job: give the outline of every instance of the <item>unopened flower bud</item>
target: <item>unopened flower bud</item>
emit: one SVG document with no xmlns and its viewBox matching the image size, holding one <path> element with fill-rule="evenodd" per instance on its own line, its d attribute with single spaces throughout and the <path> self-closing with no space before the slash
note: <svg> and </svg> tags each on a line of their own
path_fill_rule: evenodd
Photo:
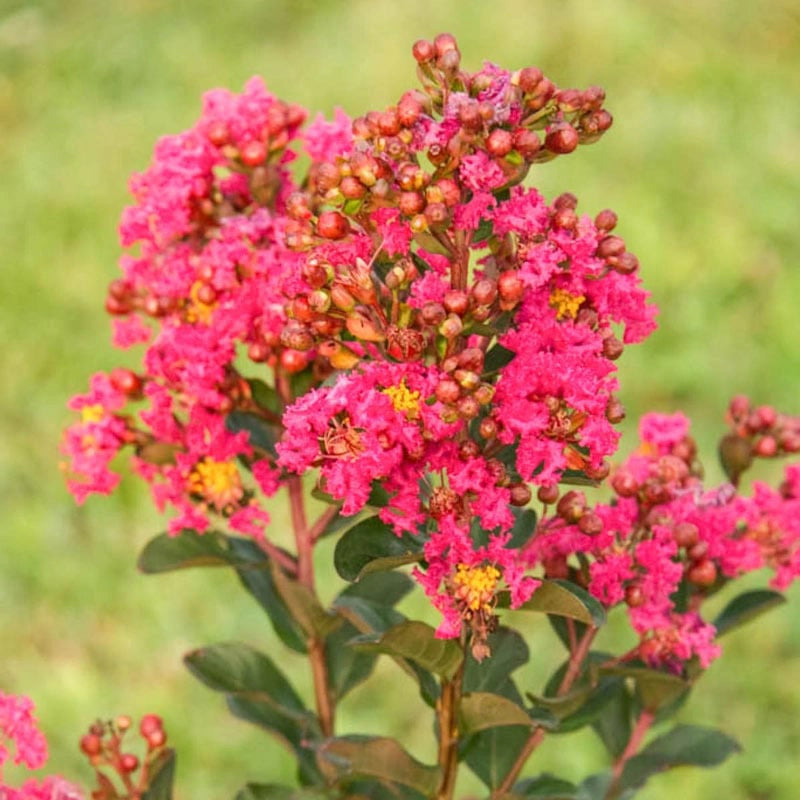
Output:
<svg viewBox="0 0 800 800">
<path fill-rule="evenodd" d="M 429 41 L 425 40 L 417 40 L 412 47 L 412 53 L 415 59 L 418 63 L 423 64 L 428 62 L 436 56 L 436 51 L 433 44 Z"/>
<path fill-rule="evenodd" d="M 533 159 L 539 151 L 541 147 L 541 141 L 537 133 L 524 128 L 518 128 L 513 133 L 513 142 L 514 148 L 524 159 L 529 160 Z"/>
<path fill-rule="evenodd" d="M 510 504 L 514 506 L 521 507 L 527 506 L 532 497 L 532 493 L 529 487 L 523 483 L 517 483 L 510 486 Z"/>
<path fill-rule="evenodd" d="M 713 561 L 709 559 L 704 559 L 693 564 L 688 570 L 686 574 L 687 580 L 694 585 L 701 587 L 709 587 L 715 583 L 717 576 L 717 568 Z"/>
<path fill-rule="evenodd" d="M 122 393 L 130 397 L 140 397 L 143 384 L 141 378 L 132 371 L 128 369 L 120 368 L 113 368 L 108 377 L 113 388 Z"/>
<path fill-rule="evenodd" d="M 139 764 L 139 760 L 137 756 L 130 753 L 126 753 L 121 756 L 119 764 L 120 763 L 121 770 L 128 773 L 135 771 Z"/>
<path fill-rule="evenodd" d="M 474 419 L 480 412 L 480 406 L 477 400 L 472 395 L 468 395 L 458 399 L 456 406 L 459 414 L 462 418 L 469 419 Z"/>
<path fill-rule="evenodd" d="M 453 404 L 461 397 L 461 390 L 459 384 L 453 379 L 448 377 L 440 380 L 435 387 L 434 393 L 438 401 L 447 404 Z"/>
<path fill-rule="evenodd" d="M 639 485 L 636 479 L 632 473 L 624 469 L 620 469 L 611 477 L 611 485 L 614 491 L 621 497 L 633 497 L 639 492 Z"/>
<path fill-rule="evenodd" d="M 576 523 L 580 531 L 586 535 L 590 536 L 594 536 L 598 535 L 602 532 L 604 527 L 602 519 L 598 515 L 593 512 L 583 513 Z"/>
<path fill-rule="evenodd" d="M 479 433 L 482 438 L 488 441 L 493 439 L 497 434 L 497 425 L 493 418 L 487 416 L 481 420 L 479 428 Z"/>
<path fill-rule="evenodd" d="M 487 278 L 482 278 L 473 285 L 471 292 L 472 297 L 478 306 L 490 306 L 496 298 L 497 294 L 497 281 Z"/>
<path fill-rule="evenodd" d="M 102 751 L 102 737 L 94 733 L 88 733 L 81 738 L 80 743 L 80 748 L 83 753 L 89 757 L 99 755 Z"/>
<path fill-rule="evenodd" d="M 384 333 L 367 314 L 358 310 L 354 310 L 347 316 L 346 321 L 347 330 L 357 339 L 375 343 L 384 341 L 386 337 Z"/>
<path fill-rule="evenodd" d="M 571 524 L 575 523 L 583 516 L 586 506 L 586 500 L 585 496 L 582 492 L 571 490 L 564 494 L 558 502 L 556 509 L 556 513 L 567 522 Z"/>
<path fill-rule="evenodd" d="M 770 435 L 765 435 L 754 443 L 753 451 L 756 456 L 769 458 L 775 456 L 778 451 L 778 444 L 776 438 Z"/>
<path fill-rule="evenodd" d="M 439 325 L 438 329 L 439 333 L 447 339 L 453 339 L 460 335 L 463 330 L 463 322 L 459 316 L 455 314 L 449 314 L 445 320 Z"/>
<path fill-rule="evenodd" d="M 501 299 L 507 303 L 515 303 L 520 300 L 524 292 L 524 283 L 521 277 L 514 271 L 501 272 L 497 282 L 498 290 Z"/>
<path fill-rule="evenodd" d="M 513 135 L 508 131 L 501 128 L 495 128 L 486 139 L 486 150 L 493 156 L 497 158 L 501 158 L 508 154 L 512 149 L 513 145 Z"/>
<path fill-rule="evenodd" d="M 624 241 L 620 236 L 610 235 L 603 238 L 598 245 L 596 253 L 598 257 L 603 259 L 621 256 L 625 251 L 626 247 Z"/>
<path fill-rule="evenodd" d="M 542 71 L 535 67 L 527 67 L 522 69 L 512 78 L 512 82 L 515 82 L 524 93 L 529 94 L 534 92 L 539 84 L 543 77 Z"/>
<path fill-rule="evenodd" d="M 682 522 L 675 526 L 673 532 L 673 536 L 677 545 L 688 550 L 694 547 L 699 542 L 699 530 L 696 524 L 686 522 Z"/>
<path fill-rule="evenodd" d="M 459 456 L 462 460 L 466 460 L 480 456 L 480 447 L 473 439 L 467 439 L 459 445 Z"/>
<path fill-rule="evenodd" d="M 488 405 L 493 399 L 495 391 L 495 387 L 487 383 L 482 383 L 473 391 L 473 396 L 478 403 L 483 406 Z"/>
<path fill-rule="evenodd" d="M 354 200 L 361 199 L 366 194 L 367 190 L 366 186 L 356 177 L 352 176 L 347 176 L 342 178 L 338 188 L 345 199 L 350 200 Z"/>
<path fill-rule="evenodd" d="M 461 290 L 451 289 L 445 293 L 443 300 L 444 307 L 447 312 L 461 316 L 465 314 L 468 309 L 469 303 L 469 298 L 466 292 Z"/>
<path fill-rule="evenodd" d="M 348 220 L 340 213 L 336 211 L 325 211 L 320 214 L 317 223 L 317 231 L 319 235 L 326 239 L 337 240 L 343 238 L 349 233 L 350 227 Z"/>
<path fill-rule="evenodd" d="M 608 359 L 613 361 L 619 358 L 622 354 L 624 350 L 624 345 L 616 336 L 612 335 L 603 338 L 602 351 L 604 356 Z"/>
<path fill-rule="evenodd" d="M 559 494 L 559 490 L 557 484 L 546 486 L 540 486 L 537 492 L 537 497 L 539 501 L 546 505 L 552 505 L 558 500 Z"/>
<path fill-rule="evenodd" d="M 453 179 L 447 178 L 443 178 L 435 184 L 441 194 L 441 201 L 449 208 L 459 203 L 461 198 L 461 192 L 458 184 Z"/>
<path fill-rule="evenodd" d="M 555 210 L 569 209 L 574 211 L 577 207 L 578 203 L 578 199 L 572 192 L 565 192 L 556 197 L 553 203 L 553 206 Z"/>
<path fill-rule="evenodd" d="M 286 349 L 281 352 L 280 359 L 281 366 L 288 374 L 293 374 L 303 371 L 308 365 L 308 358 L 305 353 L 295 349 Z"/>
<path fill-rule="evenodd" d="M 145 714 L 140 721 L 139 729 L 142 736 L 147 737 L 156 730 L 161 730 L 163 727 L 163 721 L 161 717 L 155 714 Z"/>
<path fill-rule="evenodd" d="M 639 266 L 639 260 L 637 256 L 630 252 L 626 251 L 617 257 L 609 259 L 608 263 L 615 271 L 621 274 L 631 274 L 637 270 Z"/>
<path fill-rule="evenodd" d="M 430 225 L 436 225 L 444 223 L 448 218 L 449 214 L 447 206 L 442 203 L 429 203 L 425 208 L 424 215 Z"/>
<path fill-rule="evenodd" d="M 728 434 L 720 441 L 719 448 L 720 461 L 729 479 L 735 486 L 738 482 L 739 476 L 751 465 L 753 456 L 751 444 L 748 440 L 734 434 Z"/>
<path fill-rule="evenodd" d="M 464 369 L 456 369 L 452 375 L 462 388 L 468 392 L 474 391 L 480 383 L 480 376 L 474 372 Z"/>
<path fill-rule="evenodd" d="M 548 132 L 545 139 L 545 147 L 553 153 L 562 154 L 567 154 L 573 151 L 577 148 L 579 141 L 579 134 L 572 125 L 566 122 L 561 122 L 555 124 Z"/>
<path fill-rule="evenodd" d="M 602 232 L 608 233 L 616 227 L 618 220 L 617 214 L 612 209 L 604 209 L 597 214 L 594 221 L 597 228 Z"/>
<path fill-rule="evenodd" d="M 631 608 L 637 608 L 644 604 L 645 600 L 645 597 L 641 587 L 635 584 L 631 584 L 625 588 L 625 603 Z"/>
<path fill-rule="evenodd" d="M 266 147 L 262 142 L 253 140 L 249 142 L 242 147 L 240 154 L 241 159 L 244 164 L 248 166 L 254 167 L 260 164 L 265 160 L 267 153 Z"/>
</svg>

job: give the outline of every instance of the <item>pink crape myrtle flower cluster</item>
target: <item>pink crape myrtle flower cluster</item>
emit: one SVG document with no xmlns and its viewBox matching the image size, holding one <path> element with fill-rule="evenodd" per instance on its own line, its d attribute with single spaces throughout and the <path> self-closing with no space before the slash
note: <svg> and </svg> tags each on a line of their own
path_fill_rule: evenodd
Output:
<svg viewBox="0 0 800 800">
<path fill-rule="evenodd" d="M 702 601 L 720 582 L 766 565 L 776 569 L 775 585 L 785 587 L 798 573 L 800 474 L 794 466 L 779 491 L 757 484 L 752 497 L 739 496 L 734 485 L 704 489 L 686 419 L 681 415 L 644 417 L 641 449 L 612 471 L 624 409 L 618 398 L 615 360 L 654 330 L 656 311 L 641 283 L 638 260 L 618 234 L 613 211 L 584 215 L 570 192 L 549 201 L 522 183 L 531 169 L 597 140 L 612 124 L 602 89 L 560 89 L 533 66 L 513 72 L 488 63 L 474 73 L 463 69 L 455 40 L 446 34 L 413 47 L 422 89 L 408 90 L 394 105 L 352 120 L 342 111 L 304 126 L 306 111 L 277 99 L 254 77 L 240 96 L 218 89 L 206 95 L 200 120 L 189 131 L 159 141 L 150 168 L 130 181 L 134 202 L 124 213 L 119 231 L 126 253 L 106 299 L 118 347 L 146 346 L 140 368 L 93 375 L 89 392 L 70 401 L 80 418 L 65 432 L 68 484 L 77 499 L 114 490 L 120 476 L 111 467 L 123 449 L 160 509 L 171 509 L 170 534 L 219 528 L 245 534 L 275 555 L 264 501 L 301 474 L 314 473 L 321 494 L 345 517 L 371 506 L 398 537 L 417 537 L 425 554 L 412 573 L 441 615 L 439 637 L 471 636 L 473 654 L 485 658 L 501 591 L 514 609 L 528 602 L 544 578 L 571 579 L 609 607 L 625 603 L 640 643 L 626 656 L 679 672 L 695 657 L 704 668 L 719 654 L 713 627 L 700 616 Z M 731 412 L 732 461 L 798 452 L 798 422 L 737 400 Z M 615 497 L 592 507 L 582 492 L 560 488 L 571 480 L 598 485 L 608 479 Z M 533 505 L 535 495 L 545 512 L 518 537 L 521 510 Z M 292 162 L 303 152 L 312 161 L 304 177 L 292 173 Z"/>
<path fill-rule="evenodd" d="M 0 690 L 0 800 L 82 800 L 84 795 L 78 788 L 59 776 L 48 776 L 40 780 L 36 778 L 29 778 L 19 787 L 8 786 L 3 779 L 2 768 L 11 756 L 10 745 L 15 749 L 13 763 L 34 770 L 41 768 L 46 763 L 48 756 L 47 743 L 34 714 L 34 705 L 28 697 L 7 694 Z"/>
</svg>

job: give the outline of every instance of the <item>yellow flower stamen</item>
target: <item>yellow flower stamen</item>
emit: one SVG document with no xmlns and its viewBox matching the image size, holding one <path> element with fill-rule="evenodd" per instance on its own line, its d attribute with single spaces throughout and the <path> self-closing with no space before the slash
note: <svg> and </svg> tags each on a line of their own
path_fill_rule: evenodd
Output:
<svg viewBox="0 0 800 800">
<path fill-rule="evenodd" d="M 235 463 L 231 461 L 220 462 L 207 457 L 195 464 L 187 481 L 188 490 L 193 494 L 199 495 L 219 511 L 223 511 L 238 503 L 244 494 L 239 473 Z"/>
<path fill-rule="evenodd" d="M 408 388 L 405 383 L 405 378 L 398 385 L 390 386 L 382 390 L 390 399 L 396 411 L 403 413 L 409 419 L 414 419 L 419 416 L 420 398 L 420 392 Z"/>
<path fill-rule="evenodd" d="M 105 411 L 102 405 L 98 404 L 83 406 L 80 410 L 81 416 L 81 421 L 83 424 L 100 422 L 105 415 Z"/>
<path fill-rule="evenodd" d="M 189 294 L 190 302 L 186 310 L 186 318 L 188 322 L 193 323 L 199 322 L 206 325 L 210 322 L 213 312 L 217 306 L 217 302 L 209 303 L 205 303 L 200 300 L 198 294 L 200 289 L 204 284 L 200 281 L 195 281 L 190 290 Z"/>
<path fill-rule="evenodd" d="M 488 613 L 492 612 L 492 602 L 497 582 L 500 577 L 500 572 L 496 567 L 489 565 L 478 567 L 470 567 L 462 563 L 457 566 L 456 574 L 453 578 L 454 592 L 456 598 L 464 603 L 467 608 L 473 611 L 483 610 Z"/>
<path fill-rule="evenodd" d="M 551 292 L 549 300 L 550 306 L 556 310 L 558 321 L 567 318 L 574 319 L 577 315 L 580 305 L 587 299 L 582 295 L 575 295 L 563 289 L 556 288 Z"/>
</svg>

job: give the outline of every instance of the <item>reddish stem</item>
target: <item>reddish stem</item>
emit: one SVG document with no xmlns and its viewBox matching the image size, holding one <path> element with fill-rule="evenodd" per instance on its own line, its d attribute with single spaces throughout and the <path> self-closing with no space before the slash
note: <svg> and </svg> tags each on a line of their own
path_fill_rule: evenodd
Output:
<svg viewBox="0 0 800 800">
<path fill-rule="evenodd" d="M 617 786 L 622 775 L 626 763 L 638 752 L 643 740 L 654 721 L 655 715 L 653 711 L 644 709 L 639 716 L 626 746 L 622 753 L 614 764 L 612 770 L 612 781 L 606 794 L 606 798 L 613 798 L 616 793 Z"/>
</svg>

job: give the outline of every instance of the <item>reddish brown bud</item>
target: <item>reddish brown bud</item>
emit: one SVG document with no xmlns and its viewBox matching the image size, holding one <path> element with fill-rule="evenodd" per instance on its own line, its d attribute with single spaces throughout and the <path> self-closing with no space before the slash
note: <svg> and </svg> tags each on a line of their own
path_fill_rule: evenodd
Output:
<svg viewBox="0 0 800 800">
<path fill-rule="evenodd" d="M 413 191 L 401 192 L 397 201 L 399 210 L 406 216 L 413 216 L 423 211 L 425 207 L 426 203 L 425 197 L 419 192 Z"/>
<path fill-rule="evenodd" d="M 605 259 L 621 256 L 625 249 L 625 242 L 620 236 L 610 235 L 603 238 L 599 244 L 596 253 L 598 257 Z"/>
<path fill-rule="evenodd" d="M 626 251 L 619 256 L 608 260 L 609 266 L 621 274 L 630 274 L 636 271 L 639 266 L 639 261 L 636 255 L 630 252 Z"/>
<path fill-rule="evenodd" d="M 281 332 L 280 342 L 286 347 L 301 351 L 305 351 L 310 350 L 314 343 L 314 338 L 306 326 L 298 322 L 290 321 Z"/>
<path fill-rule="evenodd" d="M 565 192 L 556 197 L 553 203 L 554 209 L 559 210 L 565 209 L 576 210 L 578 203 L 578 199 L 572 192 Z"/>
<path fill-rule="evenodd" d="M 459 415 L 466 419 L 474 419 L 480 412 L 480 405 L 476 399 L 470 395 L 459 398 L 456 405 Z"/>
<path fill-rule="evenodd" d="M 606 411 L 606 418 L 613 424 L 617 424 L 625 418 L 626 414 L 624 406 L 616 397 L 612 397 L 608 403 Z"/>
<path fill-rule="evenodd" d="M 439 333 L 447 339 L 453 339 L 460 335 L 463 329 L 463 322 L 459 316 L 451 313 L 439 326 L 438 329 Z"/>
<path fill-rule="evenodd" d="M 517 84 L 524 93 L 529 94 L 534 92 L 541 81 L 543 77 L 542 71 L 534 67 L 527 67 L 520 70 L 517 77 Z"/>
<path fill-rule="evenodd" d="M 88 733 L 81 738 L 80 743 L 80 750 L 89 757 L 99 755 L 102 751 L 102 741 L 101 736 L 94 733 Z"/>
<path fill-rule="evenodd" d="M 298 373 L 307 367 L 308 363 L 308 358 L 304 353 L 294 349 L 285 349 L 280 356 L 280 364 L 285 371 L 290 374 Z"/>
<path fill-rule="evenodd" d="M 448 207 L 452 207 L 460 202 L 460 190 L 458 184 L 453 180 L 449 178 L 442 178 L 435 185 L 441 194 L 441 201 Z"/>
<path fill-rule="evenodd" d="M 243 163 L 248 166 L 254 167 L 260 164 L 265 160 L 267 153 L 266 147 L 262 142 L 253 140 L 247 143 L 241 149 L 240 156 Z"/>
<path fill-rule="evenodd" d="M 486 139 L 486 149 L 493 157 L 501 158 L 508 154 L 511 150 L 513 146 L 513 135 L 508 131 L 501 128 L 495 128 Z"/>
<path fill-rule="evenodd" d="M 441 402 L 447 404 L 453 404 L 461 397 L 461 390 L 459 385 L 453 378 L 443 378 L 438 383 L 434 391 L 436 398 Z"/>
<path fill-rule="evenodd" d="M 639 492 L 639 485 L 632 473 L 620 468 L 611 478 L 611 485 L 615 492 L 621 497 L 633 497 Z"/>
<path fill-rule="evenodd" d="M 349 200 L 360 199 L 366 194 L 367 189 L 358 178 L 351 176 L 343 177 L 339 185 L 339 190 L 344 197 Z"/>
<path fill-rule="evenodd" d="M 228 129 L 225 123 L 217 120 L 210 125 L 207 131 L 207 137 L 212 144 L 217 147 L 221 147 L 228 142 L 229 134 Z"/>
<path fill-rule="evenodd" d="M 604 209 L 597 214 L 594 221 L 597 228 L 603 232 L 609 232 L 616 227 L 618 220 L 617 214 L 612 209 Z"/>
<path fill-rule="evenodd" d="M 408 92 L 403 95 L 398 103 L 397 111 L 400 124 L 405 127 L 410 127 L 416 123 L 423 111 L 422 103 L 411 93 Z"/>
<path fill-rule="evenodd" d="M 738 421 L 746 417 L 749 412 L 750 406 L 749 398 L 743 395 L 737 395 L 732 398 L 729 405 L 729 412 L 731 417 L 734 421 Z"/>
<path fill-rule="evenodd" d="M 497 282 L 488 278 L 482 278 L 475 283 L 471 290 L 472 297 L 477 305 L 482 306 L 488 306 L 493 303 L 497 296 Z"/>
<path fill-rule="evenodd" d="M 418 63 L 422 64 L 427 62 L 434 58 L 436 52 L 433 44 L 426 40 L 417 40 L 412 47 L 412 53 L 415 59 Z"/>
<path fill-rule="evenodd" d="M 527 160 L 531 159 L 537 154 L 541 147 L 541 142 L 537 133 L 524 128 L 519 128 L 514 131 L 513 136 L 513 141 L 514 149 L 519 152 L 522 157 Z"/>
<path fill-rule="evenodd" d="M 709 587 L 715 583 L 717 576 L 717 569 L 713 561 L 709 559 L 705 559 L 692 565 L 689 569 L 686 574 L 688 581 L 693 584 L 700 587 Z"/>
<path fill-rule="evenodd" d="M 435 54 L 440 57 L 449 52 L 458 49 L 455 37 L 449 33 L 441 33 L 435 37 L 433 44 Z"/>
<path fill-rule="evenodd" d="M 673 532 L 673 536 L 678 546 L 689 549 L 695 546 L 699 540 L 699 529 L 695 524 L 687 522 L 682 522 L 675 526 Z"/>
<path fill-rule="evenodd" d="M 641 587 L 635 584 L 633 584 L 626 587 L 625 592 L 625 601 L 628 606 L 632 608 L 640 607 L 645 602 L 645 597 Z"/>
<path fill-rule="evenodd" d="M 466 439 L 459 447 L 459 457 L 463 460 L 474 458 L 480 455 L 480 447 L 473 439 Z"/>
<path fill-rule="evenodd" d="M 145 737 L 149 748 L 152 750 L 156 749 L 164 745 L 167 740 L 167 736 L 163 729 L 154 730 L 154 731 Z"/>
<path fill-rule="evenodd" d="M 556 514 L 569 523 L 575 523 L 583 516 L 586 506 L 586 500 L 585 496 L 582 492 L 571 490 L 564 494 L 558 502 L 556 509 Z"/>
<path fill-rule="evenodd" d="M 601 518 L 593 512 L 589 512 L 583 514 L 578 520 L 577 525 L 580 531 L 586 535 L 593 536 L 599 535 L 603 530 L 604 525 Z"/>
<path fill-rule="evenodd" d="M 463 316 L 469 308 L 469 299 L 467 293 L 461 290 L 451 289 L 446 292 L 443 301 L 444 307 L 448 312 Z"/>
<path fill-rule="evenodd" d="M 443 203 L 429 203 L 425 208 L 424 215 L 429 224 L 432 225 L 442 224 L 448 219 L 449 213 L 447 206 Z"/>
<path fill-rule="evenodd" d="M 561 122 L 554 125 L 547 134 L 545 140 L 545 147 L 552 152 L 559 154 L 566 154 L 572 152 L 577 148 L 579 141 L 579 137 L 578 133 L 573 126 L 566 122 Z"/>
<path fill-rule="evenodd" d="M 517 302 L 522 296 L 524 292 L 524 282 L 515 270 L 502 272 L 499 277 L 497 284 L 499 294 L 502 300 L 508 303 Z"/>
<path fill-rule="evenodd" d="M 320 236 L 327 239 L 337 240 L 342 238 L 348 234 L 350 227 L 347 218 L 337 211 L 327 211 L 320 214 L 317 224 L 317 231 Z"/>
<path fill-rule="evenodd" d="M 438 325 L 446 318 L 447 313 L 441 304 L 433 301 L 428 301 L 422 308 L 420 314 L 422 320 L 424 324 L 433 326 Z"/>
<path fill-rule="evenodd" d="M 778 451 L 778 444 L 775 438 L 769 434 L 760 438 L 755 444 L 753 449 L 756 456 L 769 458 L 775 456 Z"/>
<path fill-rule="evenodd" d="M 624 345 L 616 336 L 610 335 L 603 339 L 602 353 L 605 357 L 612 361 L 618 359 L 622 354 L 624 350 Z"/>
<path fill-rule="evenodd" d="M 120 761 L 120 768 L 125 772 L 130 773 L 137 769 L 139 762 L 138 758 L 135 754 L 126 753 L 121 756 Z"/>
<path fill-rule="evenodd" d="M 497 434 L 497 425 L 493 418 L 487 416 L 481 420 L 479 428 L 479 433 L 482 438 L 488 441 L 494 438 Z"/>
<path fill-rule="evenodd" d="M 528 505 L 528 504 L 532 498 L 532 493 L 529 487 L 523 483 L 512 484 L 510 488 L 510 504 L 514 506 L 521 507 Z"/>
<path fill-rule="evenodd" d="M 578 219 L 576 212 L 573 209 L 566 208 L 557 210 L 553 217 L 553 223 L 555 227 L 565 230 L 573 230 L 577 227 Z"/>
<path fill-rule="evenodd" d="M 155 714 L 145 714 L 140 721 L 139 729 L 142 736 L 147 737 L 155 731 L 163 729 L 163 721 L 161 717 Z"/>
<path fill-rule="evenodd" d="M 540 502 L 547 505 L 552 505 L 558 500 L 559 494 L 558 486 L 554 484 L 549 486 L 541 486 L 537 491 L 537 497 Z"/>
</svg>

